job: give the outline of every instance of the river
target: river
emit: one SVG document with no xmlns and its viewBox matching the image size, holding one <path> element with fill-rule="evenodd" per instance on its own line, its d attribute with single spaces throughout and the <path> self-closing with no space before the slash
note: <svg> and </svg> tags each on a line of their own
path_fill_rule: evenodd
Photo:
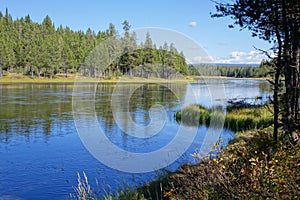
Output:
<svg viewBox="0 0 300 200">
<path fill-rule="evenodd" d="M 256 97 L 263 96 L 263 102 L 270 93 L 270 89 L 265 81 L 243 80 L 225 80 L 221 82 L 217 81 L 201 82 L 188 84 L 178 83 L 161 84 L 155 83 L 144 84 L 130 83 L 83 83 L 76 86 L 78 91 L 74 90 L 74 85 L 69 83 L 45 84 L 36 83 L 18 84 L 0 84 L 0 199 L 66 199 L 70 193 L 74 193 L 73 187 L 77 185 L 77 173 L 86 173 L 92 186 L 99 189 L 104 195 L 106 191 L 115 191 L 125 183 L 130 186 L 138 186 L 153 179 L 161 172 L 157 169 L 149 170 L 145 167 L 156 160 L 143 163 L 135 163 L 133 157 L 131 164 L 124 168 L 122 159 L 114 156 L 112 152 L 99 152 L 105 155 L 105 159 L 113 159 L 106 162 L 100 159 L 92 153 L 80 132 L 80 124 L 86 123 L 86 128 L 89 128 L 88 118 L 91 116 L 96 119 L 99 127 L 111 143 L 126 152 L 148 154 L 159 149 L 163 153 L 165 145 L 172 144 L 173 139 L 179 131 L 182 126 L 175 119 L 174 114 L 183 106 L 195 103 L 199 103 L 207 107 L 226 103 L 227 98 L 244 98 L 259 103 Z M 183 164 L 196 162 L 191 155 L 202 143 L 208 131 L 207 126 L 196 127 L 196 132 L 189 145 L 178 159 L 171 163 L 167 158 L 160 157 L 156 159 L 166 159 L 166 163 L 161 163 L 164 169 L 175 170 Z M 233 132 L 224 129 L 219 132 L 225 146 L 233 136 Z M 154 118 L 159 118 L 157 124 L 161 122 L 160 116 L 164 118 L 160 128 L 156 129 L 157 125 L 151 126 Z M 95 91 L 92 100 L 88 96 L 87 91 Z M 130 169 L 136 169 L 138 173 L 131 172 Z M 92 108 L 88 112 L 82 108 Z M 192 137 L 186 133 L 185 138 Z M 73 100 L 80 101 L 76 105 Z M 183 127 L 186 131 L 191 127 Z M 80 121 L 80 119 L 87 119 L 87 121 Z M 92 102 L 90 107 L 85 106 Z M 123 168 L 117 168 L 121 164 Z"/>
</svg>

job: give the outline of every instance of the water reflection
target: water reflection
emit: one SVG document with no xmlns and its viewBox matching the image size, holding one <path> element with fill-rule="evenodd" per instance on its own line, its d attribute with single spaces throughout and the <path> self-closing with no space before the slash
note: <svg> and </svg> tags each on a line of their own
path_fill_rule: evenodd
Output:
<svg viewBox="0 0 300 200">
<path fill-rule="evenodd" d="M 29 140 L 32 135 L 41 133 L 45 135 L 45 139 L 47 139 L 47 135 L 54 134 L 66 134 L 61 132 L 57 132 L 53 133 L 51 130 L 53 125 L 56 124 L 63 127 L 64 123 L 64 120 L 72 120 L 71 112 L 71 93 L 72 85 L 64 84 L 13 84 L 11 85 L 1 85 L 1 99 L 0 104 L 1 108 L 0 117 L 0 140 L 3 141 L 8 142 L 10 138 L 16 134 L 25 136 Z"/>
</svg>

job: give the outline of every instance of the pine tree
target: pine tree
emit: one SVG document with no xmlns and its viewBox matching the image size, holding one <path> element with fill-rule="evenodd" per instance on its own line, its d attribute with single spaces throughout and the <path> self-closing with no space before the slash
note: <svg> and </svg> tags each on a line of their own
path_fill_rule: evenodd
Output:
<svg viewBox="0 0 300 200">
<path fill-rule="evenodd" d="M 148 49 L 146 48 L 152 49 L 153 47 L 153 45 L 151 37 L 149 32 L 147 32 L 145 41 L 144 46 L 144 48 Z"/>
</svg>

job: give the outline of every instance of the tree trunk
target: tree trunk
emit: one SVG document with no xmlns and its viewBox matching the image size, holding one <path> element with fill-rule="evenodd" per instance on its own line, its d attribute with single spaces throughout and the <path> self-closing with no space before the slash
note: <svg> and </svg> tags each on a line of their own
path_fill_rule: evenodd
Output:
<svg viewBox="0 0 300 200">
<path fill-rule="evenodd" d="M 297 90 L 296 91 L 297 97 L 296 106 L 297 104 L 296 116 L 295 120 L 297 124 L 297 126 L 296 126 L 299 131 L 300 129 L 300 44 L 297 49 L 296 66 L 296 70 L 297 76 L 296 81 L 297 79 L 296 86 Z M 299 44 L 300 42 L 300 37 L 299 39 Z"/>
<path fill-rule="evenodd" d="M 273 138 L 276 144 L 278 137 L 278 131 L 279 125 L 278 121 L 279 117 L 279 103 L 278 99 L 279 85 L 279 79 L 281 66 L 280 59 L 281 56 L 277 56 L 280 58 L 278 60 L 277 58 L 277 63 L 278 63 L 276 68 L 274 84 L 273 102 L 274 116 L 273 120 L 274 120 Z"/>
<path fill-rule="evenodd" d="M 294 42 L 294 51 L 293 59 L 294 57 L 293 74 L 293 84 L 294 100 L 293 98 L 294 104 L 293 117 L 294 123 L 293 132 L 300 130 L 300 27 L 298 27 L 296 26 Z"/>
<path fill-rule="evenodd" d="M 33 78 L 33 70 L 31 65 L 30 68 L 31 78 Z"/>
<path fill-rule="evenodd" d="M 0 79 L 3 75 L 2 74 L 2 66 L 0 66 Z"/>
<path fill-rule="evenodd" d="M 66 68 L 64 69 L 65 73 L 65 78 L 68 78 L 68 68 Z"/>
<path fill-rule="evenodd" d="M 40 78 L 40 69 L 38 67 L 38 78 Z"/>
<path fill-rule="evenodd" d="M 143 77 L 143 70 L 144 66 L 141 67 L 141 72 L 140 77 Z"/>
<path fill-rule="evenodd" d="M 290 63 L 291 65 L 291 56 L 290 52 L 291 50 L 290 31 L 289 24 L 287 16 L 287 11 L 285 1 L 282 1 L 282 18 L 284 26 L 283 27 L 284 32 L 283 33 L 284 40 L 283 51 L 283 64 L 284 68 L 285 84 L 286 91 L 285 100 L 285 119 L 284 128 L 287 134 L 291 134 L 292 133 L 293 125 L 291 105 L 292 95 L 292 83 L 291 68 Z"/>
<path fill-rule="evenodd" d="M 278 8 L 275 8 L 275 16 L 276 24 L 275 22 L 276 30 L 275 28 L 276 34 L 276 36 L 278 44 L 278 55 L 276 61 L 276 67 L 274 84 L 273 103 L 274 115 L 273 121 L 274 120 L 273 139 L 276 144 L 278 139 L 279 118 L 279 103 L 278 99 L 279 87 L 280 76 L 282 68 L 282 43 L 279 26 L 279 19 Z"/>
</svg>

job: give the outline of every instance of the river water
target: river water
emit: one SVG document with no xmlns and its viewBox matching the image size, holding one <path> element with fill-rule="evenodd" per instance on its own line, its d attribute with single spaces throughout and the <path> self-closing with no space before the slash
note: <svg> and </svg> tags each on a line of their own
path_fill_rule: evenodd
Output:
<svg viewBox="0 0 300 200">
<path fill-rule="evenodd" d="M 104 195 L 106 191 L 115 191 L 125 183 L 130 186 L 138 186 L 153 179 L 161 172 L 158 168 L 151 171 L 141 173 L 140 170 L 157 160 L 155 158 L 144 163 L 135 163 L 133 158 L 131 163 L 124 169 L 136 169 L 138 173 L 125 171 L 117 167 L 124 162 L 112 153 L 102 149 L 100 153 L 105 154 L 106 159 L 111 157 L 111 161 L 103 162 L 90 151 L 79 132 L 81 130 L 78 124 L 80 119 L 87 119 L 91 116 L 95 119 L 108 140 L 114 145 L 126 152 L 147 154 L 157 150 L 161 151 L 161 155 L 165 155 L 163 147 L 171 143 L 183 125 L 178 124 L 173 115 L 182 107 L 196 102 L 208 107 L 216 105 L 224 105 L 228 98 L 242 98 L 247 97 L 250 102 L 261 103 L 271 93 L 266 81 L 225 80 L 221 82 L 217 81 L 202 82 L 187 84 L 180 83 L 165 84 L 145 83 L 141 84 L 127 83 L 116 84 L 112 83 L 84 83 L 76 86 L 78 90 L 74 90 L 74 84 L 0 84 L 0 199 L 66 199 L 70 193 L 74 193 L 73 187 L 77 185 L 77 174 L 85 172 L 91 185 L 100 190 Z M 180 157 L 171 163 L 166 157 L 166 163 L 161 162 L 162 166 L 167 165 L 162 169 L 175 170 L 182 164 L 196 162 L 191 155 L 200 147 L 209 129 L 204 126 L 196 127 L 196 132 L 189 145 Z M 228 130 L 221 130 L 221 137 L 225 146 L 234 134 Z M 161 127 L 157 129 L 150 125 L 156 117 L 159 124 L 161 121 L 160 117 L 163 117 Z M 81 96 L 79 104 L 74 104 L 74 96 Z M 87 91 L 95 91 L 92 99 L 88 96 Z M 84 121 L 87 129 L 90 123 Z M 263 96 L 263 100 L 257 100 L 259 96 Z M 88 112 L 82 108 L 92 108 Z M 190 137 L 187 131 L 186 140 Z M 183 127 L 186 131 L 191 127 Z M 92 102 L 91 107 L 86 105 Z M 122 98 L 126 95 L 130 97 Z"/>
</svg>

